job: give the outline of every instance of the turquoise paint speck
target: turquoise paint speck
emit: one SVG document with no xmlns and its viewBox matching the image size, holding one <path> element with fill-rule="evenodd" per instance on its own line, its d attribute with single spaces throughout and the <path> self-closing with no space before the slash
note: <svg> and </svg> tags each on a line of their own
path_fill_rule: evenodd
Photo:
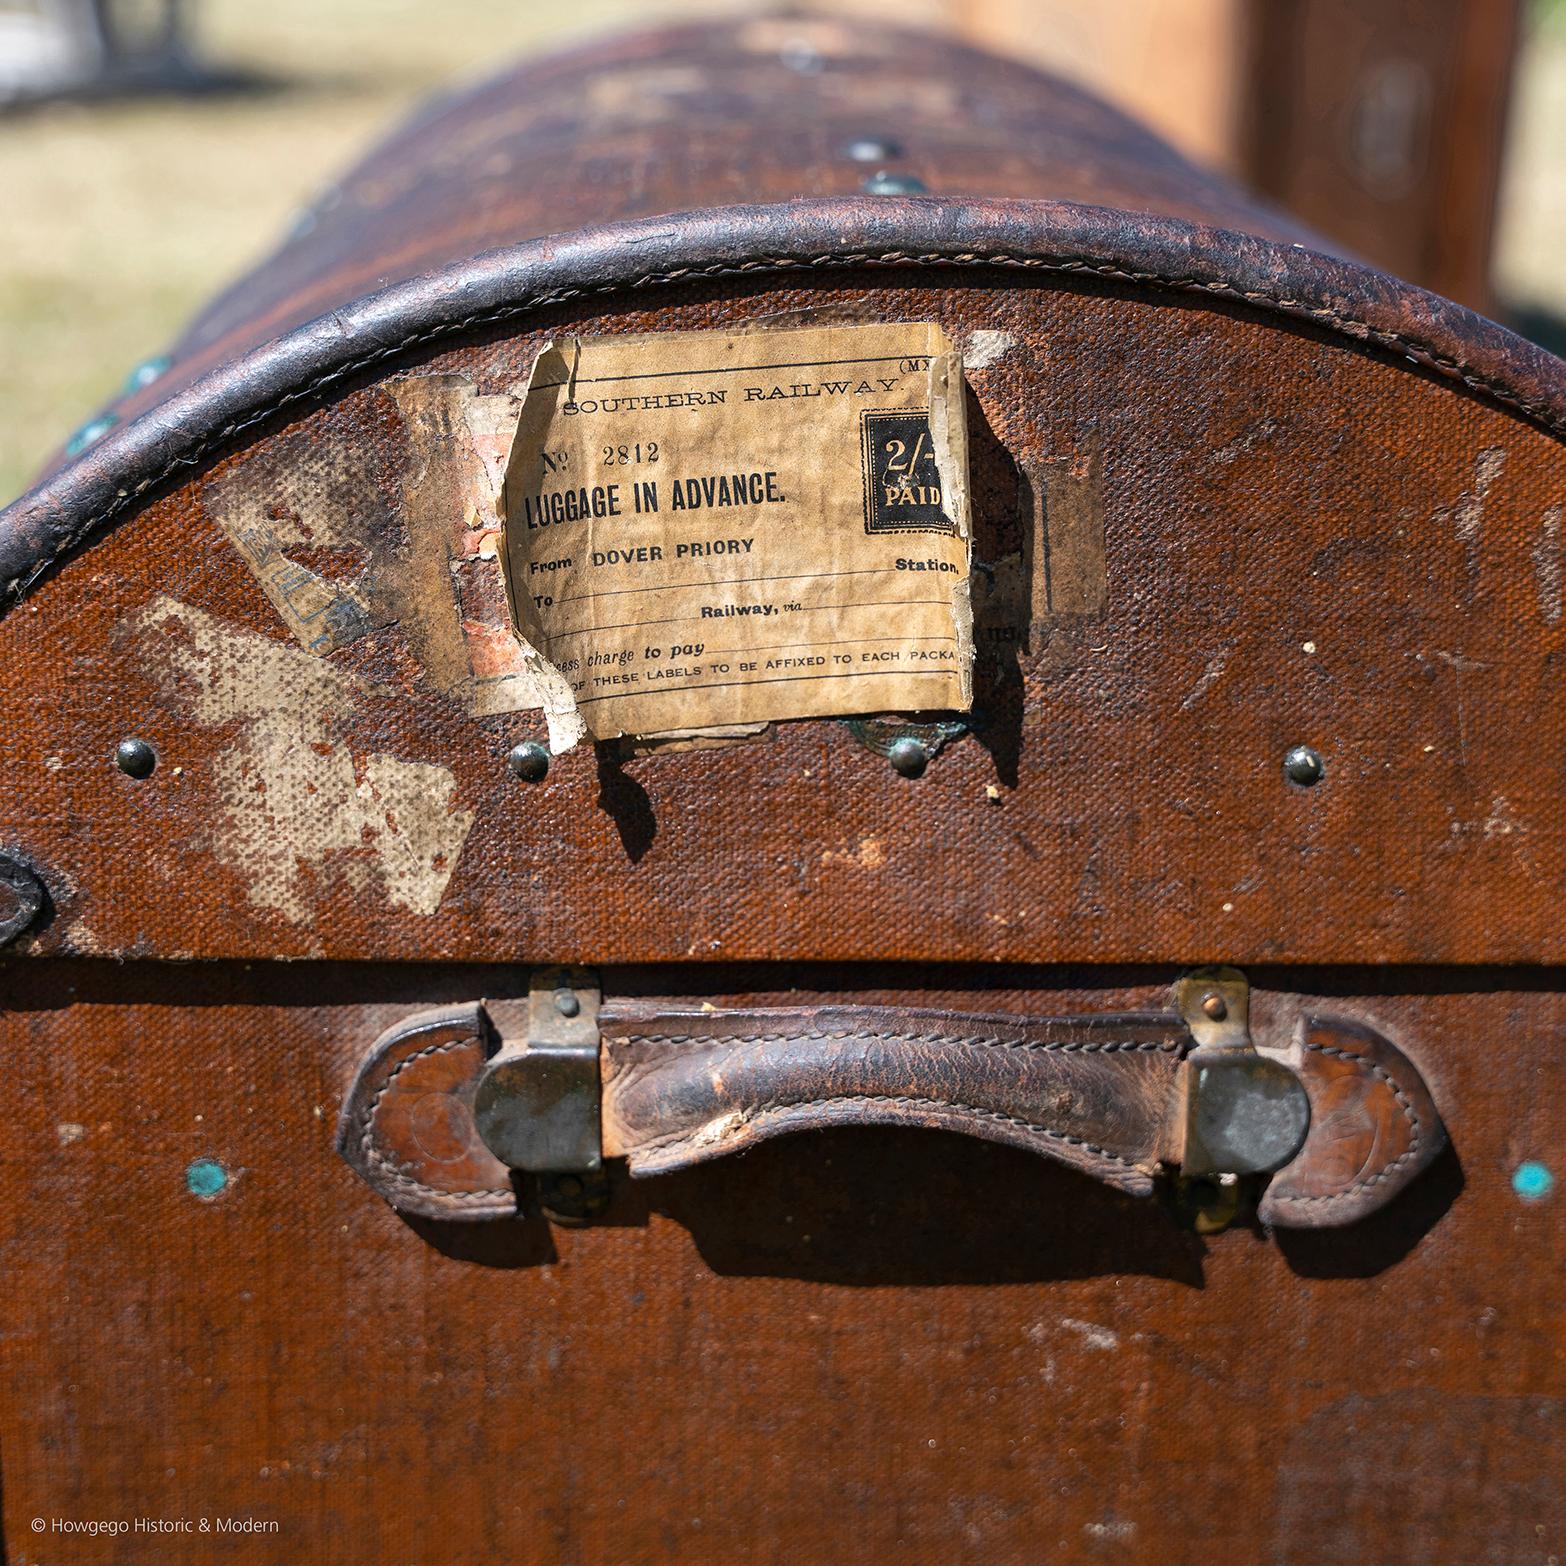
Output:
<svg viewBox="0 0 1566 1566">
<path fill-rule="evenodd" d="M 163 375 L 169 369 L 171 361 L 167 356 L 157 356 L 141 361 L 129 374 L 123 392 L 128 395 L 140 390 L 151 384 Z"/>
<path fill-rule="evenodd" d="M 68 456 L 75 456 L 100 439 L 118 422 L 115 415 L 105 415 L 94 419 L 81 427 L 70 437 L 65 449 Z"/>
<path fill-rule="evenodd" d="M 200 1198 L 211 1198 L 222 1192 L 228 1182 L 228 1174 L 222 1165 L 211 1159 L 204 1158 L 196 1160 L 189 1165 L 186 1172 L 186 1185 L 191 1194 Z"/>
<path fill-rule="evenodd" d="M 1512 1182 L 1515 1192 L 1525 1200 L 1533 1201 L 1541 1199 L 1548 1195 L 1554 1185 L 1554 1177 L 1547 1165 L 1537 1161 L 1528 1161 L 1519 1165 L 1514 1173 Z"/>
</svg>

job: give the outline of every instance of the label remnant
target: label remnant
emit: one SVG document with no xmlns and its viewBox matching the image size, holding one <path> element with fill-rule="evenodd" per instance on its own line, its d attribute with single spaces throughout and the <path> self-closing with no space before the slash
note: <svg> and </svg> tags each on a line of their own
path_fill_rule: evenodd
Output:
<svg viewBox="0 0 1566 1566">
<path fill-rule="evenodd" d="M 895 711 L 967 710 L 971 702 L 970 523 L 961 365 L 944 331 L 932 322 L 557 339 L 534 362 L 504 480 L 502 561 L 514 632 L 570 687 L 575 713 L 550 712 L 551 742 L 560 751 L 582 737 L 650 736 L 808 716 Z"/>
</svg>

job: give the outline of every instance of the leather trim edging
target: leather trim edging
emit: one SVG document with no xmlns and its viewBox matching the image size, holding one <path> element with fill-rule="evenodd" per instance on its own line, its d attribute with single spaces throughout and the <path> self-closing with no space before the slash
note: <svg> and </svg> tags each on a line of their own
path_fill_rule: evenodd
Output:
<svg viewBox="0 0 1566 1566">
<path fill-rule="evenodd" d="M 599 297 L 681 281 L 827 269 L 953 267 L 1097 277 L 1175 292 L 1235 300 L 1333 330 L 1353 342 L 1392 351 L 1566 437 L 1566 364 L 1470 311 L 1362 266 L 1288 245 L 1150 216 L 1064 203 L 885 198 L 873 204 L 832 197 L 767 206 L 712 209 L 616 225 L 509 248 L 381 291 L 263 345 L 161 400 L 0 513 L 0 609 L 14 605 L 68 551 L 129 512 L 152 490 L 219 453 L 231 439 L 366 371 L 418 348 L 577 298 Z M 1345 297 L 1363 301 L 1357 316 L 1339 308 Z"/>
</svg>

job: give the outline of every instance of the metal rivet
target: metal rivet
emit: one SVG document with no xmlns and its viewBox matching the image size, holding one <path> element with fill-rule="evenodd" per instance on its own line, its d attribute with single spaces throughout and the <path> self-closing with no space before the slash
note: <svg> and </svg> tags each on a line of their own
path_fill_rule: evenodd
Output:
<svg viewBox="0 0 1566 1566">
<path fill-rule="evenodd" d="M 916 777 L 923 773 L 929 761 L 929 752 L 919 740 L 909 737 L 903 737 L 894 741 L 887 749 L 887 758 L 898 773 L 906 777 Z"/>
<path fill-rule="evenodd" d="M 546 777 L 550 764 L 550 754 L 544 746 L 535 741 L 526 741 L 515 746 L 508 755 L 508 766 L 514 775 L 526 782 L 540 782 Z"/>
<path fill-rule="evenodd" d="M 913 195 L 927 192 L 927 185 L 916 176 L 881 170 L 863 180 L 862 188 L 865 193 L 876 195 Z"/>
<path fill-rule="evenodd" d="M 581 1000 L 572 990 L 562 989 L 556 992 L 554 998 L 555 1008 L 561 1016 L 569 1018 L 579 1016 L 581 1009 Z"/>
<path fill-rule="evenodd" d="M 1283 770 L 1289 781 L 1303 787 L 1312 786 L 1321 780 L 1324 774 L 1324 762 L 1319 753 L 1304 745 L 1294 747 L 1287 752 L 1283 762 Z"/>
<path fill-rule="evenodd" d="M 1201 1005 L 1202 1010 L 1207 1017 L 1214 1021 L 1222 1021 L 1228 1016 L 1228 1007 L 1225 999 L 1219 992 L 1209 992 L 1202 998 Z"/>
<path fill-rule="evenodd" d="M 1231 1176 L 1178 1177 L 1174 1191 L 1177 1209 L 1196 1233 L 1206 1235 L 1222 1232 L 1233 1222 L 1238 1213 L 1240 1190 L 1239 1183 Z"/>
<path fill-rule="evenodd" d="M 143 389 L 157 380 L 170 369 L 171 359 L 166 356 L 155 356 L 142 361 L 133 368 L 125 382 L 124 394 L 129 395 Z"/>
<path fill-rule="evenodd" d="M 75 457 L 110 431 L 118 421 L 116 415 L 104 415 L 93 419 L 80 427 L 70 437 L 65 448 L 66 455 Z"/>
<path fill-rule="evenodd" d="M 7 854 L 0 853 L 0 947 L 8 944 L 33 924 L 44 909 L 47 895 L 39 878 L 27 865 Z"/>
<path fill-rule="evenodd" d="M 122 772 L 135 779 L 144 779 L 151 775 L 157 764 L 156 752 L 148 742 L 138 738 L 127 738 L 120 741 L 116 748 L 115 757 L 116 763 Z"/>
<path fill-rule="evenodd" d="M 884 163 L 902 157 L 902 149 L 896 142 L 873 137 L 861 137 L 849 143 L 845 150 L 848 157 L 853 161 L 867 163 Z"/>
</svg>

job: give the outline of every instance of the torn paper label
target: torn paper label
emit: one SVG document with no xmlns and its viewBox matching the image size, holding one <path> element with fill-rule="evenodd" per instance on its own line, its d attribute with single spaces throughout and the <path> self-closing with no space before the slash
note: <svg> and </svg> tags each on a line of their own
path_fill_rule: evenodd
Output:
<svg viewBox="0 0 1566 1566">
<path fill-rule="evenodd" d="M 402 516 L 410 544 L 401 569 L 383 572 L 379 584 L 429 681 L 452 694 L 478 716 L 539 708 L 572 739 L 582 732 L 568 688 L 512 631 L 498 556 L 501 542 L 498 502 L 522 403 L 520 392 L 480 396 L 466 376 L 451 374 L 414 374 L 390 378 L 385 387 L 396 400 L 407 434 L 408 461 L 402 476 Z"/>
<path fill-rule="evenodd" d="M 798 717 L 890 711 L 966 710 L 970 706 L 972 654 L 966 437 L 960 364 L 943 330 L 931 322 L 562 339 L 547 346 L 533 367 L 503 485 L 503 559 L 514 630 L 566 681 L 586 732 L 596 739 L 707 729 Z"/>
</svg>

